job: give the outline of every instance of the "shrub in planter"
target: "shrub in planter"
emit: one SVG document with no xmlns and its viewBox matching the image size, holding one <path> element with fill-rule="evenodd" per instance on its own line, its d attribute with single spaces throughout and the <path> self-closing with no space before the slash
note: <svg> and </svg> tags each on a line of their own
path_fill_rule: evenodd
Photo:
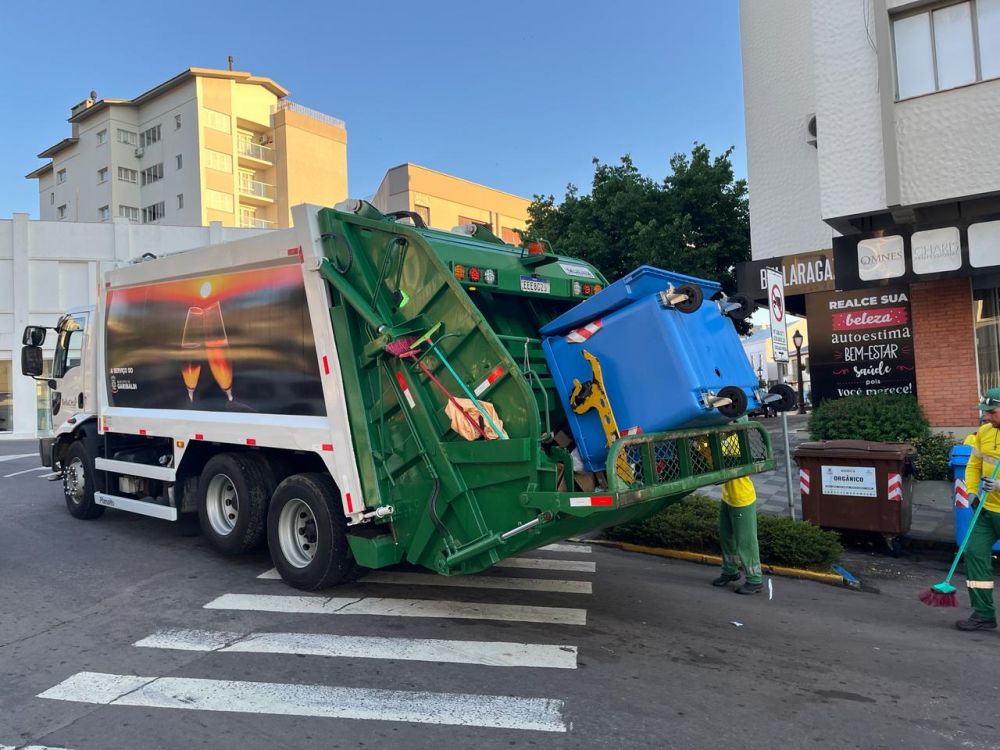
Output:
<svg viewBox="0 0 1000 750">
<path fill-rule="evenodd" d="M 811 416 L 809 423 L 810 434 L 814 440 L 856 439 L 887 442 L 909 442 L 926 438 L 930 433 L 927 420 L 915 397 L 906 395 L 886 394 L 867 396 L 851 396 L 839 399 L 824 400 Z"/>
<path fill-rule="evenodd" d="M 607 529 L 605 534 L 610 539 L 644 545 L 718 554 L 721 550 L 718 539 L 719 501 L 700 495 L 693 495 L 648 519 Z M 840 558 L 843 550 L 836 533 L 824 530 L 805 522 L 794 521 L 789 518 L 758 514 L 758 537 L 762 562 L 769 564 L 826 569 Z"/>
<path fill-rule="evenodd" d="M 949 480 L 949 456 L 951 448 L 960 443 L 952 433 L 946 434 L 932 434 L 913 442 L 917 452 L 914 458 L 915 478 L 919 480 Z"/>
</svg>

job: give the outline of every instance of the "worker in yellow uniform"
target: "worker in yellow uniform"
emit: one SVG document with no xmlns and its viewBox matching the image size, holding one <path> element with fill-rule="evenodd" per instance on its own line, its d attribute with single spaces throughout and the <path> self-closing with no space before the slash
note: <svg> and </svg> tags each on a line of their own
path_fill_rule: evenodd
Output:
<svg viewBox="0 0 1000 750">
<path fill-rule="evenodd" d="M 969 618 L 956 622 L 956 627 L 964 632 L 997 628 L 993 594 L 992 548 L 1000 537 L 1000 477 L 995 469 L 1000 459 L 1000 388 L 989 389 L 979 407 L 985 421 L 976 432 L 972 451 L 966 469 L 965 478 L 970 506 L 975 509 L 981 501 L 984 505 L 974 525 L 964 553 L 967 583 L 973 612 Z"/>
<path fill-rule="evenodd" d="M 752 480 L 747 475 L 727 481 L 723 484 L 720 510 L 719 535 L 722 554 L 722 574 L 711 582 L 713 586 L 721 587 L 740 579 L 740 567 L 745 572 L 746 578 L 744 584 L 736 589 L 736 593 L 746 595 L 760 593 L 763 583 L 757 532 L 756 492 Z"/>
</svg>

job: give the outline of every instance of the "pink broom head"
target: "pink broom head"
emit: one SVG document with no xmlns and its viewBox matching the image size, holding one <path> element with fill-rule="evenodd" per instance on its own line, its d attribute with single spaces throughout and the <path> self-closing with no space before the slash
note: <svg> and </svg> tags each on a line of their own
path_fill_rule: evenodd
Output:
<svg viewBox="0 0 1000 750">
<path fill-rule="evenodd" d="M 397 357 L 403 356 L 412 351 L 412 345 L 417 339 L 417 337 L 406 337 L 395 340 L 386 345 L 385 350 L 390 354 Z"/>
<path fill-rule="evenodd" d="M 943 593 L 936 590 L 933 587 L 920 593 L 918 598 L 925 604 L 932 607 L 947 608 L 959 607 L 956 592 Z"/>
</svg>

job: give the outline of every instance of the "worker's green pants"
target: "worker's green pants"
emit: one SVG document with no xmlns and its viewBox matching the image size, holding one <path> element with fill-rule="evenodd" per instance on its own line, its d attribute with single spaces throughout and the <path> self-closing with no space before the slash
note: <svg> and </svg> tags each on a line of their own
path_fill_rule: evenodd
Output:
<svg viewBox="0 0 1000 750">
<path fill-rule="evenodd" d="M 726 575 L 736 575 L 742 565 L 748 583 L 762 583 L 762 577 L 757 534 L 757 525 L 756 502 L 740 507 L 733 507 L 722 501 L 720 511 L 719 535 L 722 552 L 722 572 Z"/>
<path fill-rule="evenodd" d="M 993 588 L 992 547 L 1000 537 L 1000 513 L 983 509 L 974 526 L 964 553 L 967 582 L 972 607 L 975 614 L 982 618 L 996 619 L 993 596 Z"/>
</svg>

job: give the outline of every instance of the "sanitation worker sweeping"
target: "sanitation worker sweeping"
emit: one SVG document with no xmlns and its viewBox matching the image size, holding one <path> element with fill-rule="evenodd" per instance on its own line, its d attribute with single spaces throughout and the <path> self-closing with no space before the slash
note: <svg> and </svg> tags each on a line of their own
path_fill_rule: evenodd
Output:
<svg viewBox="0 0 1000 750">
<path fill-rule="evenodd" d="M 956 590 L 949 582 L 964 551 L 965 556 L 967 585 L 973 612 L 969 617 L 954 624 L 959 630 L 972 631 L 998 628 L 993 596 L 992 548 L 1000 537 L 1000 480 L 997 476 L 1000 465 L 1000 388 L 989 389 L 979 407 L 985 421 L 975 434 L 972 453 L 966 468 L 966 484 L 969 489 L 969 501 L 975 512 L 967 533 L 945 580 L 920 594 L 920 599 L 931 606 L 944 607 L 957 606 Z"/>
</svg>

